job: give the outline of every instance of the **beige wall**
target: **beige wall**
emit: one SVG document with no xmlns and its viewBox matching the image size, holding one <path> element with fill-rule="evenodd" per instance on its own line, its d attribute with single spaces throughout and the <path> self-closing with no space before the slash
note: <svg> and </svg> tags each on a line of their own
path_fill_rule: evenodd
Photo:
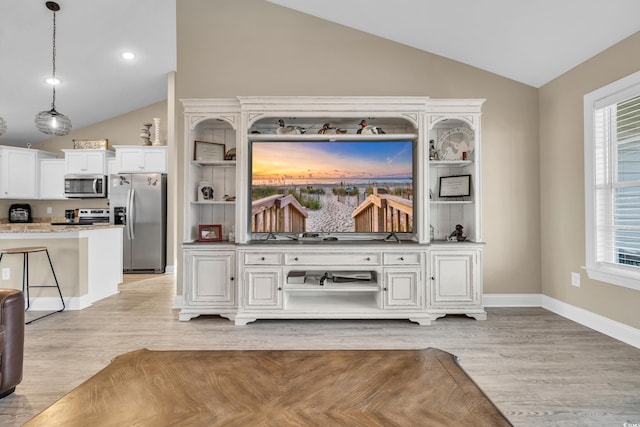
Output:
<svg viewBox="0 0 640 427">
<path fill-rule="evenodd" d="M 640 32 L 630 37 L 540 88 L 540 152 L 542 251 L 542 292 L 551 297 L 640 329 L 640 319 L 637 314 L 640 303 L 640 292 L 602 282 L 589 280 L 582 268 L 586 263 L 585 246 L 584 183 L 584 161 L 583 98 L 585 94 L 639 70 L 640 66 Z M 581 276 L 581 288 L 571 287 L 570 272 L 579 272 Z"/>
<path fill-rule="evenodd" d="M 177 60 L 178 66 L 176 98 L 219 98 L 243 95 L 324 95 L 365 96 L 369 95 L 428 96 L 435 98 L 487 98 L 483 111 L 483 193 L 484 239 L 486 243 L 484 281 L 486 293 L 540 293 L 540 243 L 538 153 L 538 92 L 535 88 L 453 61 L 303 14 L 260 0 L 190 0 L 177 2 Z M 177 105 L 178 145 L 184 133 L 181 105 Z M 182 145 L 177 151 L 182 157 Z"/>
<path fill-rule="evenodd" d="M 162 101 L 134 111 L 97 123 L 91 126 L 75 130 L 66 136 L 51 138 L 32 147 L 54 153 L 61 158 L 65 156 L 61 149 L 73 149 L 73 139 L 108 139 L 110 147 L 117 145 L 141 145 L 140 129 L 144 123 L 152 123 L 154 117 L 159 117 L 161 121 L 161 138 L 164 144 L 173 141 L 173 126 L 168 126 L 167 115 L 167 101 Z M 36 201 L 20 200 L 0 200 L 0 218 L 7 218 L 9 206 L 13 203 L 29 203 L 32 207 L 32 216 L 37 217 L 51 217 L 64 218 L 64 209 L 99 207 L 108 207 L 108 199 L 85 199 L 81 200 Z M 175 265 L 175 234 L 173 225 L 174 219 L 175 192 L 173 182 L 175 175 L 171 170 L 168 176 L 168 186 L 169 190 L 168 199 L 167 258 L 167 265 Z M 47 214 L 47 207 L 52 207 L 52 214 Z M 171 168 L 172 161 L 170 157 L 169 162 Z"/>
</svg>

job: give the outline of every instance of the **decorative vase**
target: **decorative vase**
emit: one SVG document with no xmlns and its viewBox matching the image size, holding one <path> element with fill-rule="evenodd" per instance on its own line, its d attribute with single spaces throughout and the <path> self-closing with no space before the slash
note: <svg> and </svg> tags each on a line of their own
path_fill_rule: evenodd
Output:
<svg viewBox="0 0 640 427">
<path fill-rule="evenodd" d="M 153 121 L 154 121 L 154 125 L 155 137 L 153 144 L 154 146 L 158 146 L 162 145 L 160 135 L 160 118 L 154 118 Z"/>
</svg>

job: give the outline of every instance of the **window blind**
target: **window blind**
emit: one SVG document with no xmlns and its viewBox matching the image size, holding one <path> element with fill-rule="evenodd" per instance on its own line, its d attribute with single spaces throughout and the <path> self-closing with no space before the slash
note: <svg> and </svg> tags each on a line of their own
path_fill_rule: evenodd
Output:
<svg viewBox="0 0 640 427">
<path fill-rule="evenodd" d="M 596 241 L 596 256 L 598 262 L 631 266 L 640 268 L 640 95 L 620 102 L 596 109 L 594 119 L 595 201 Z"/>
<path fill-rule="evenodd" d="M 619 263 L 631 265 L 640 266 L 640 95 L 617 104 L 616 142 L 617 148 L 617 174 L 615 200 L 616 248 L 616 254 Z"/>
</svg>

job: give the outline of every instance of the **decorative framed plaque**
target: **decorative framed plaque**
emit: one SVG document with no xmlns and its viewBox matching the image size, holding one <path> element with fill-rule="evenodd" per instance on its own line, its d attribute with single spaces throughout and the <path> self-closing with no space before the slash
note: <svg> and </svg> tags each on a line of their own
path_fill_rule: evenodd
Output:
<svg viewBox="0 0 640 427">
<path fill-rule="evenodd" d="M 471 184 L 471 175 L 461 175 L 457 176 L 440 177 L 439 197 L 461 197 L 470 196 Z"/>
<path fill-rule="evenodd" d="M 220 161 L 224 160 L 226 151 L 225 150 L 225 144 L 216 143 L 201 141 L 194 141 L 194 159 L 192 160 L 203 162 Z"/>
</svg>

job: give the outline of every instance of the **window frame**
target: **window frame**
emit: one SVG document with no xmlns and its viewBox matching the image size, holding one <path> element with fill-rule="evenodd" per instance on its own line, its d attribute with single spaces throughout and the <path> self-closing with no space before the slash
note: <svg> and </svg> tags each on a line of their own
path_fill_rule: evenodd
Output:
<svg viewBox="0 0 640 427">
<path fill-rule="evenodd" d="M 640 95 L 640 71 L 584 95 L 584 150 L 585 194 L 585 224 L 586 270 L 589 278 L 632 289 L 640 290 L 640 268 L 611 263 L 600 262 L 597 258 L 597 233 L 595 213 L 596 209 L 596 190 L 595 173 L 597 164 L 594 151 L 595 141 L 595 114 L 596 110 L 625 100 Z M 607 164 L 612 165 L 610 159 Z"/>
</svg>

